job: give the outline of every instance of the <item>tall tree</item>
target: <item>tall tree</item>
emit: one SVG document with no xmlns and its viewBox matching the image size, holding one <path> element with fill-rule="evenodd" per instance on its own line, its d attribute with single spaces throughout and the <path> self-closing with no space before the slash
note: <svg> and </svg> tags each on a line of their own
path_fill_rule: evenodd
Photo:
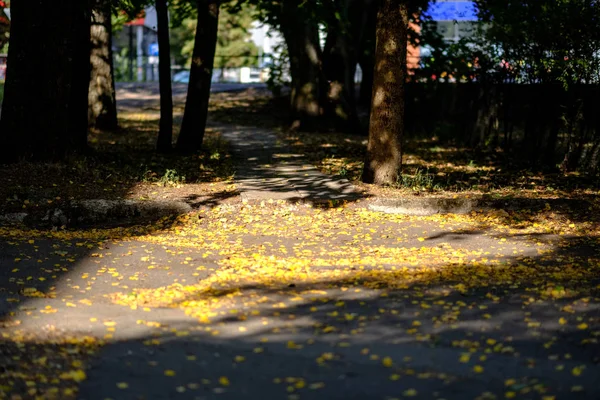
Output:
<svg viewBox="0 0 600 400">
<path fill-rule="evenodd" d="M 283 0 L 280 4 L 279 16 L 280 28 L 287 46 L 290 62 L 291 86 L 291 103 L 292 127 L 297 129 L 314 130 L 319 128 L 322 112 L 321 101 L 324 84 L 321 67 L 322 53 L 319 35 L 319 22 L 315 15 L 310 3 L 302 0 Z"/>
<path fill-rule="evenodd" d="M 11 3 L 11 40 L 8 57 L 7 76 L 0 129 L 0 159 L 12 161 L 22 158 L 45 159 L 59 159 L 70 153 L 85 149 L 87 142 L 88 113 L 87 102 L 90 74 L 90 36 L 91 6 L 88 0 L 65 0 L 58 2 L 49 2 L 45 0 L 15 1 Z"/>
<path fill-rule="evenodd" d="M 232 68 L 256 66 L 259 52 L 258 47 L 251 41 L 252 35 L 251 30 L 254 20 L 254 11 L 252 7 L 234 0 L 221 4 L 219 17 L 218 36 L 215 58 L 215 68 Z M 172 18 L 171 43 L 172 54 L 176 63 L 190 66 L 193 52 L 197 22 L 196 7 L 188 11 L 180 6 L 174 10 L 173 14 L 178 13 Z M 187 17 L 178 22 L 179 14 L 183 14 Z"/>
<path fill-rule="evenodd" d="M 193 152 L 199 150 L 202 144 L 206 126 L 212 76 L 217 39 L 220 0 L 198 0 L 198 12 L 196 33 L 189 80 L 187 97 L 182 124 L 176 147 L 179 152 Z"/>
<path fill-rule="evenodd" d="M 377 17 L 375 65 L 372 106 L 371 105 L 370 127 L 367 154 L 362 178 L 364 182 L 382 185 L 396 183 L 401 166 L 402 154 L 401 142 L 404 128 L 404 89 L 406 77 L 406 66 L 409 14 L 406 0 L 381 0 Z"/>
<path fill-rule="evenodd" d="M 88 116 L 89 124 L 99 129 L 113 130 L 117 128 L 117 113 L 115 93 L 112 41 L 111 6 L 111 0 L 93 0 L 91 32 L 91 53 L 90 57 L 91 73 L 88 100 Z"/>
<path fill-rule="evenodd" d="M 333 120 L 337 129 L 346 132 L 356 132 L 360 127 L 356 106 L 355 76 L 361 52 L 366 47 L 366 43 L 369 36 L 369 17 L 374 4 L 374 0 L 327 0 L 325 10 L 327 29 L 327 37 L 325 42 L 323 58 L 323 70 L 328 86 L 327 94 L 324 105 L 326 116 Z M 369 79 L 368 70 L 365 78 Z M 374 25 L 372 29 L 374 35 Z"/>
<path fill-rule="evenodd" d="M 157 21 L 159 53 L 159 70 L 160 104 L 160 113 L 159 132 L 157 142 L 157 151 L 162 152 L 168 152 L 172 150 L 173 111 L 172 89 L 171 78 L 170 43 L 169 32 L 169 20 L 168 9 L 166 0 L 156 0 Z"/>
<path fill-rule="evenodd" d="M 253 66 L 257 65 L 258 48 L 251 40 L 251 30 L 253 23 L 252 7 L 242 6 L 237 9 L 231 9 L 222 5 L 219 19 L 219 23 L 215 61 L 215 67 L 220 69 Z"/>
</svg>

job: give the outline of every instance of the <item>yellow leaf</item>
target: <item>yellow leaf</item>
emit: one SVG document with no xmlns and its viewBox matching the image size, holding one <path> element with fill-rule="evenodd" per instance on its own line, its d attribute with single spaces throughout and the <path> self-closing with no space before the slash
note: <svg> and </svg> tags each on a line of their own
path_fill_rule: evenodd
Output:
<svg viewBox="0 0 600 400">
<path fill-rule="evenodd" d="M 481 373 L 485 370 L 484 369 L 483 367 L 479 365 L 475 365 L 473 368 L 473 371 L 476 373 Z"/>
<path fill-rule="evenodd" d="M 124 382 L 120 382 L 115 385 L 120 389 L 127 389 L 128 387 L 128 383 Z"/>
<path fill-rule="evenodd" d="M 228 378 L 224 376 L 221 376 L 219 379 L 219 383 L 223 386 L 229 386 L 230 384 L 230 382 Z"/>
<path fill-rule="evenodd" d="M 170 376 L 171 377 L 176 375 L 176 372 L 173 370 L 168 369 L 164 371 L 164 375 L 166 376 Z"/>
<path fill-rule="evenodd" d="M 76 382 L 80 382 L 86 379 L 86 375 L 84 371 L 80 369 L 76 370 L 70 371 L 60 374 L 60 379 L 67 380 L 72 380 Z"/>
<path fill-rule="evenodd" d="M 386 367 L 391 367 L 393 364 L 393 360 L 389 357 L 384 357 L 382 360 L 382 364 Z"/>
</svg>

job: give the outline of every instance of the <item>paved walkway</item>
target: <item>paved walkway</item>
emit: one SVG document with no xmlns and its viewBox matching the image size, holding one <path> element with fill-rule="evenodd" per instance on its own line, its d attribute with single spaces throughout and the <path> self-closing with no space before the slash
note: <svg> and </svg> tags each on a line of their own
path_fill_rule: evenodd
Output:
<svg viewBox="0 0 600 400">
<path fill-rule="evenodd" d="M 361 197 L 360 192 L 346 179 L 321 173 L 312 165 L 308 163 L 303 155 L 292 153 L 286 145 L 277 140 L 275 134 L 265 129 L 244 127 L 222 126 L 216 125 L 215 129 L 221 132 L 230 145 L 233 152 L 238 161 L 235 182 L 244 200 L 265 200 L 310 201 L 330 200 L 347 201 L 355 200 Z"/>
</svg>

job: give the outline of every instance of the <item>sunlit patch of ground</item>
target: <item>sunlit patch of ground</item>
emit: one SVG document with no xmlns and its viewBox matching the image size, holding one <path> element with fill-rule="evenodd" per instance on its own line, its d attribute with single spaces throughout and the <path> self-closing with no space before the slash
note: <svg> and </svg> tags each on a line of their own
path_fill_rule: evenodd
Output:
<svg viewBox="0 0 600 400">
<path fill-rule="evenodd" d="M 413 217 L 375 213 L 358 207 L 318 208 L 269 202 L 262 204 L 224 205 L 146 226 L 78 231 L 40 231 L 1 229 L 0 235 L 19 248 L 15 269 L 22 269 L 22 262 L 34 263 L 38 247 L 50 239 L 67 268 L 76 270 L 74 248 L 86 252 L 89 266 L 79 284 L 72 277 L 68 287 L 82 289 L 90 303 L 117 304 L 120 316 L 132 313 L 128 323 L 98 319 L 92 347 L 78 346 L 74 349 L 54 344 L 43 331 L 23 344 L 13 335 L 23 314 L 5 321 L 11 333 L 4 336 L 5 348 L 16 348 L 11 370 L 0 373 L 0 383 L 8 392 L 70 395 L 87 379 L 87 351 L 97 355 L 116 344 L 117 333 L 133 332 L 132 324 L 145 332 L 139 343 L 151 352 L 177 340 L 217 341 L 223 347 L 229 340 L 247 342 L 250 350 L 234 356 L 234 365 L 259 365 L 272 357 L 269 346 L 280 345 L 291 354 L 309 352 L 316 369 L 342 368 L 347 350 L 385 370 L 378 378 L 383 382 L 410 382 L 415 379 L 444 387 L 469 379 L 497 379 L 500 366 L 512 365 L 500 381 L 504 391 L 525 394 L 529 391 L 546 396 L 573 391 L 585 394 L 590 380 L 576 383 L 593 372 L 594 352 L 600 338 L 600 255 L 599 227 L 541 218 L 535 223 L 519 225 L 519 213 L 479 213 L 468 215 Z M 83 305 L 65 296 L 65 290 L 24 290 L 45 283 L 34 276 L 22 280 L 22 296 L 50 306 L 30 311 L 35 315 L 66 316 Z M 235 389 L 237 375 L 222 370 L 220 377 L 189 382 L 219 391 Z M 419 364 L 413 353 L 451 351 L 443 370 Z M 297 373 L 292 384 L 293 393 L 324 388 L 314 377 Z M 188 319 L 174 324 L 160 318 L 162 310 L 181 310 Z M 116 390 L 130 390 L 133 384 L 125 376 L 107 383 Z M 542 363 L 557 375 L 536 376 L 535 363 Z M 184 372 L 165 364 L 163 380 Z M 47 383 L 27 384 L 33 376 L 47 376 Z M 422 386 L 405 386 L 408 395 L 424 390 Z M 48 262 L 41 262 L 41 278 L 57 272 L 44 273 Z M 45 353 L 57 351 L 54 365 Z M 396 347 L 406 354 L 400 358 L 392 353 Z M 271 382 L 286 381 L 281 372 Z M 107 281 L 101 291 L 94 280 Z M 567 382 L 567 388 L 555 386 L 553 382 Z M 86 313 L 85 324 L 97 315 Z M 32 362 L 22 352 L 32 353 Z"/>
</svg>

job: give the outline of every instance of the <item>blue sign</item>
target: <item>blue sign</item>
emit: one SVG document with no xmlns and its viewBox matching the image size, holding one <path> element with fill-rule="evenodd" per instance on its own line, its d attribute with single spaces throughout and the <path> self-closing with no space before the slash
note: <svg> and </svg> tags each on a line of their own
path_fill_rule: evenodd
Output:
<svg viewBox="0 0 600 400">
<path fill-rule="evenodd" d="M 159 47 L 157 43 L 151 43 L 148 48 L 148 55 L 151 56 L 158 56 L 159 54 Z"/>
<path fill-rule="evenodd" d="M 440 0 L 436 2 L 430 2 L 428 10 L 424 13 L 435 21 L 477 21 L 477 10 L 473 1 L 442 1 Z"/>
</svg>

